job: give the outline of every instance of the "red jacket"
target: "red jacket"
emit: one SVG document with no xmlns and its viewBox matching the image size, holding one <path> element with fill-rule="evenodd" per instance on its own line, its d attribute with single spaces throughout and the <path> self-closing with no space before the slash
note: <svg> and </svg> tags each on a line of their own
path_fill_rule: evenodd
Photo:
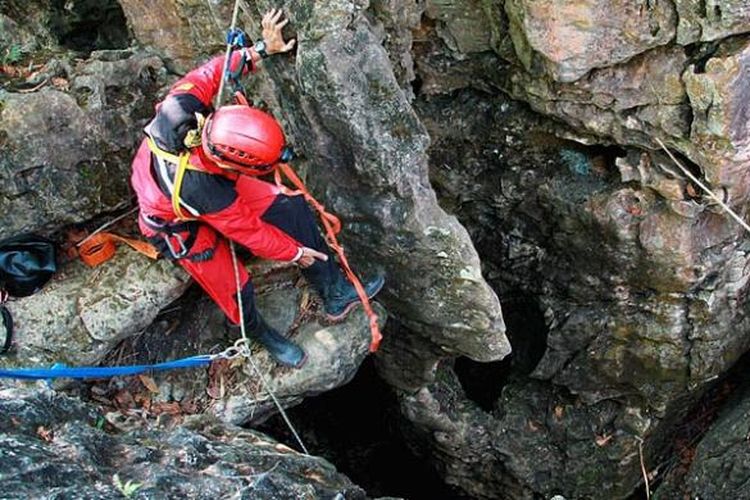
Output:
<svg viewBox="0 0 750 500">
<path fill-rule="evenodd" d="M 255 255 L 268 259 L 290 261 L 296 257 L 302 245 L 276 227 L 263 221 L 261 217 L 279 193 L 278 188 L 272 184 L 222 169 L 209 160 L 200 147 L 190 150 L 189 163 L 198 170 L 187 170 L 180 193 L 183 211 L 199 221 L 209 225 L 225 236 L 248 248 Z M 177 154 L 185 149 L 182 142 L 188 130 L 196 127 L 195 113 L 210 114 L 212 100 L 219 90 L 224 60 L 224 56 L 218 56 L 187 74 L 173 85 L 167 97 L 157 107 L 156 115 L 146 128 L 146 132 L 161 149 Z M 145 138 L 133 159 L 131 183 L 137 195 L 142 216 L 139 220 L 141 229 L 146 236 L 150 237 L 156 234 L 153 228 L 143 222 L 142 217 L 153 218 L 169 223 L 178 221 L 171 204 L 171 187 L 176 166 L 152 155 Z M 233 68 L 239 64 L 240 53 L 235 51 L 232 63 Z"/>
</svg>

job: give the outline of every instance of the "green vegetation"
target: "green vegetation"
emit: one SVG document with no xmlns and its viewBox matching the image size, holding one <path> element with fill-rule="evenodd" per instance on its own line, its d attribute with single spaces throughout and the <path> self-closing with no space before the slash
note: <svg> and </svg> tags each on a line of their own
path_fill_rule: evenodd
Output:
<svg viewBox="0 0 750 500">
<path fill-rule="evenodd" d="M 3 50 L 2 51 L 2 56 L 0 59 L 0 64 L 2 66 L 15 64 L 20 62 L 23 56 L 23 52 L 19 44 L 13 44 Z"/>
</svg>

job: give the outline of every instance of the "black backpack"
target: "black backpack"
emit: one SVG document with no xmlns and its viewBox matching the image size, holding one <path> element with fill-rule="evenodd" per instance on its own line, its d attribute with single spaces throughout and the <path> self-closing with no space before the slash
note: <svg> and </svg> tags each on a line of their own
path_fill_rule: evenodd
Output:
<svg viewBox="0 0 750 500">
<path fill-rule="evenodd" d="M 10 348 L 12 342 L 13 322 L 10 313 L 3 304 L 9 296 L 24 297 L 32 294 L 41 288 L 53 275 L 57 271 L 55 246 L 49 239 L 33 234 L 25 234 L 0 241 L 0 312 L 5 328 L 5 340 L 0 342 L 0 355 Z"/>
</svg>

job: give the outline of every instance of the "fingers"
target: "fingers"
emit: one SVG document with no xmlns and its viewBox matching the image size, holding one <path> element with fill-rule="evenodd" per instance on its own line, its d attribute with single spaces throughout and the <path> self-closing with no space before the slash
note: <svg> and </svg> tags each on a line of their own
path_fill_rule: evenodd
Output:
<svg viewBox="0 0 750 500">
<path fill-rule="evenodd" d="M 272 22 L 275 24 L 278 22 L 281 17 L 283 13 L 281 9 L 278 9 L 272 18 Z"/>
<path fill-rule="evenodd" d="M 292 39 L 284 46 L 283 51 L 284 52 L 290 51 L 294 46 L 296 42 L 296 39 Z"/>
<path fill-rule="evenodd" d="M 328 259 L 328 255 L 308 247 L 303 248 L 303 253 L 306 255 L 311 256 L 318 260 L 325 261 L 329 260 Z"/>
</svg>

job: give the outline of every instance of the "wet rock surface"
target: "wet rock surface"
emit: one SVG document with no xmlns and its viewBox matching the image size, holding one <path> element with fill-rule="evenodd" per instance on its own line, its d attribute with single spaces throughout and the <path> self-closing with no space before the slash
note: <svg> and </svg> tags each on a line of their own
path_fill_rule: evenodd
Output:
<svg viewBox="0 0 750 500">
<path fill-rule="evenodd" d="M 236 495 L 246 498 L 344 498 L 365 499 L 365 493 L 323 459 L 302 455 L 256 432 L 220 423 L 206 416 L 189 417 L 180 422 L 163 419 L 157 424 L 135 418 L 114 425 L 97 409 L 65 395 L 29 389 L 8 389 L 0 391 L 0 451 L 3 457 L 4 498 L 113 498 L 123 496 L 131 498 L 223 498 Z"/>
</svg>

